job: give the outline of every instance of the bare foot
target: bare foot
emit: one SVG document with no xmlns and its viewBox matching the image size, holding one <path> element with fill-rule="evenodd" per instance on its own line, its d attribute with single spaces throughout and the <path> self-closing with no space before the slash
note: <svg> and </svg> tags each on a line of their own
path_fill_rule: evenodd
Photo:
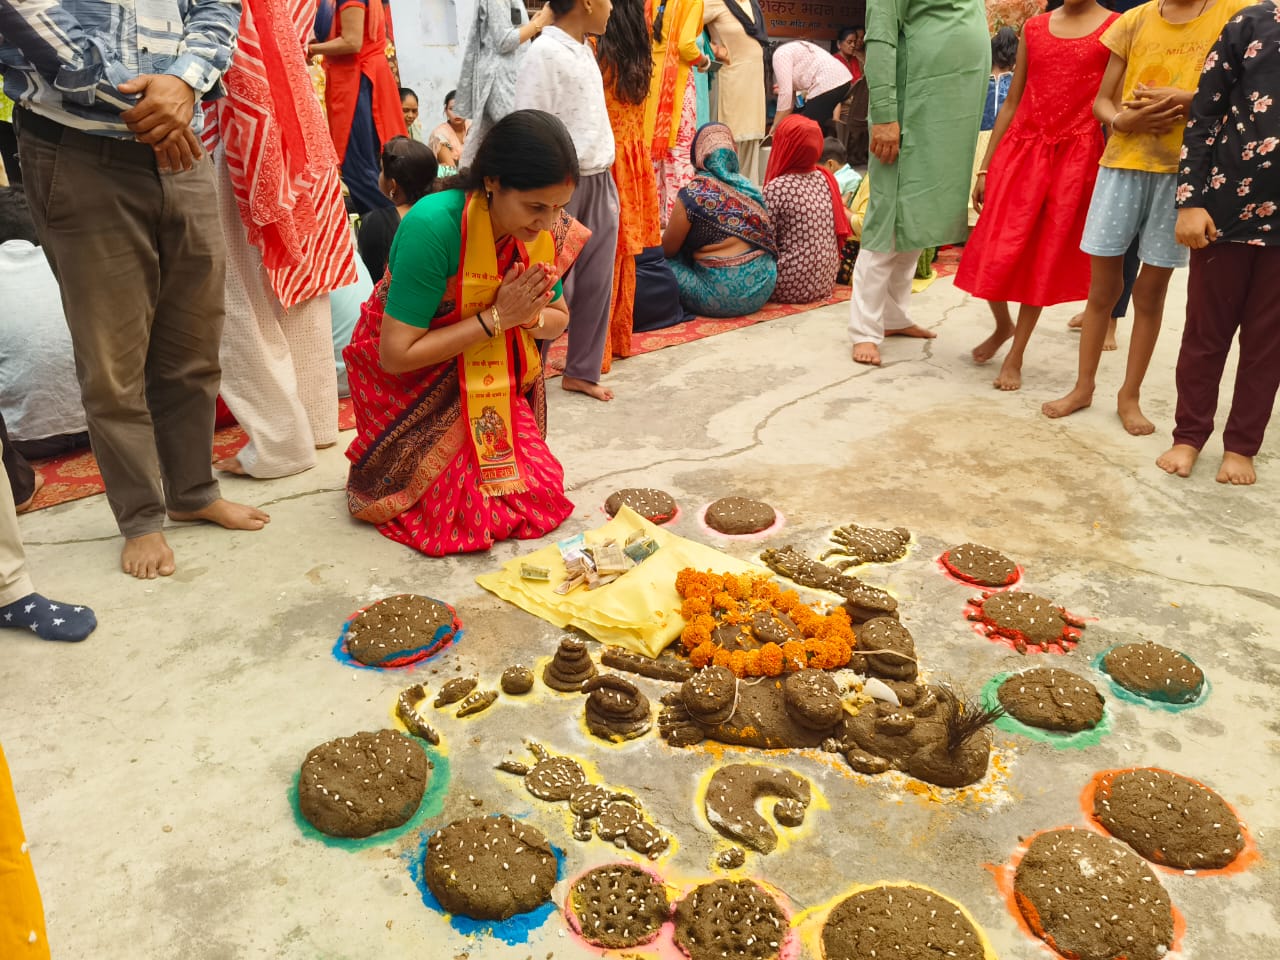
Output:
<svg viewBox="0 0 1280 960">
<path fill-rule="evenodd" d="M 1043 403 L 1042 412 L 1045 416 L 1055 419 L 1064 417 L 1090 406 L 1092 399 L 1092 392 L 1076 388 L 1059 400 Z"/>
<path fill-rule="evenodd" d="M 1109 318 L 1107 332 L 1105 336 L 1102 348 L 1103 351 L 1114 351 L 1118 349 L 1117 334 L 1117 322 L 1116 318 Z"/>
<path fill-rule="evenodd" d="M 852 352 L 852 358 L 854 362 L 867 365 L 873 365 L 877 366 L 881 365 L 881 359 L 877 343 L 863 342 L 854 344 Z"/>
<path fill-rule="evenodd" d="M 973 361 L 977 364 L 983 364 L 991 360 L 999 349 L 1013 334 L 1013 326 L 1005 327 L 997 326 L 996 330 L 987 339 L 983 341 L 971 351 Z"/>
<path fill-rule="evenodd" d="M 1084 319 L 1084 314 L 1082 311 L 1071 318 L 1068 323 L 1068 328 L 1074 330 L 1078 330 L 1082 328 Z"/>
<path fill-rule="evenodd" d="M 214 523 L 228 529 L 253 530 L 261 530 L 270 520 L 269 515 L 256 508 L 219 498 L 201 510 L 189 512 L 170 511 L 168 515 L 172 520 L 181 522 L 192 521 L 205 521 Z"/>
<path fill-rule="evenodd" d="M 15 510 L 16 514 L 22 514 L 27 512 L 31 509 L 35 499 L 45 484 L 45 480 L 39 471 L 35 471 L 33 479 L 33 491 L 31 496 L 21 504 L 17 504 Z"/>
<path fill-rule="evenodd" d="M 932 339 L 937 337 L 936 332 L 927 329 L 915 324 L 903 328 L 889 329 L 885 331 L 885 336 L 901 336 L 924 339 Z"/>
<path fill-rule="evenodd" d="M 1117 405 L 1117 411 L 1127 432 L 1135 436 L 1141 436 L 1153 434 L 1156 426 L 1142 413 L 1137 399 L 1118 398 Z"/>
<path fill-rule="evenodd" d="M 1170 474 L 1185 478 L 1189 476 L 1198 457 L 1199 449 L 1187 444 L 1174 444 L 1169 450 L 1156 459 L 1156 465 Z"/>
<path fill-rule="evenodd" d="M 238 458 L 233 456 L 215 461 L 213 465 L 216 470 L 227 473 L 239 476 L 248 476 L 247 472 L 242 465 Z"/>
<path fill-rule="evenodd" d="M 1239 485 L 1252 485 L 1257 481 L 1252 457 L 1246 457 L 1229 451 L 1224 453 L 1222 463 L 1216 478 L 1217 482 L 1226 484 Z"/>
<path fill-rule="evenodd" d="M 1002 391 L 1015 391 L 1021 388 L 1021 371 L 1020 364 L 1013 364 L 1010 359 L 1006 358 L 999 373 L 993 382 L 994 387 Z"/>
<path fill-rule="evenodd" d="M 175 572 L 176 566 L 173 552 L 168 545 L 163 533 L 156 532 L 125 540 L 121 555 L 121 565 L 124 572 L 138 579 L 154 579 L 158 576 L 170 576 Z"/>
<path fill-rule="evenodd" d="M 612 390 L 599 384 L 573 377 L 563 376 L 561 380 L 562 389 L 572 392 L 579 392 L 601 401 L 610 401 L 615 397 Z"/>
</svg>

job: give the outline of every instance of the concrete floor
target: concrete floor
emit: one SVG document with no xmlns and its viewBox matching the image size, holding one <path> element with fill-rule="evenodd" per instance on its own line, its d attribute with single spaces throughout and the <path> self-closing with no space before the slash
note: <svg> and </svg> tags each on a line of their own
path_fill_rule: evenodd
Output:
<svg viewBox="0 0 1280 960">
<path fill-rule="evenodd" d="M 620 399 L 607 407 L 552 389 L 551 438 L 579 505 L 564 534 L 600 524 L 604 497 L 619 486 L 657 486 L 674 494 L 685 509 L 675 531 L 750 558 L 761 545 L 713 540 L 696 523 L 698 508 L 723 494 L 757 495 L 778 507 L 787 525 L 771 542 L 819 552 L 833 524 L 906 525 L 917 538 L 906 561 L 860 572 L 897 593 L 928 673 L 977 687 L 1026 660 L 973 634 L 961 612 L 968 592 L 940 575 L 932 561 L 945 546 L 971 539 L 1001 548 L 1026 566 L 1028 587 L 1096 620 L 1065 664 L 1092 676 L 1091 657 L 1114 642 L 1149 637 L 1185 650 L 1207 670 L 1213 691 L 1203 706 L 1175 714 L 1110 699 L 1115 729 L 1097 747 L 1069 752 L 999 733 L 1002 774 L 967 799 L 938 802 L 907 791 L 903 777 L 864 778 L 806 756 L 776 756 L 810 778 L 826 800 L 786 849 L 748 861 L 745 873 L 773 882 L 799 911 L 823 903 L 854 884 L 903 879 L 927 884 L 966 905 L 1003 959 L 1049 956 L 1017 928 L 984 865 L 1006 863 L 1021 836 L 1084 820 L 1078 798 L 1091 774 L 1107 768 L 1153 763 L 1214 785 L 1242 814 L 1264 858 L 1244 874 L 1222 877 L 1162 876 L 1187 922 L 1184 957 L 1266 957 L 1279 946 L 1280 779 L 1275 694 L 1280 678 L 1280 429 L 1259 458 L 1260 485 L 1241 490 L 1216 485 L 1217 437 L 1191 480 L 1170 479 L 1152 464 L 1168 442 L 1183 299 L 1174 289 L 1145 404 L 1160 430 L 1153 438 L 1127 437 L 1108 402 L 1119 382 L 1124 355 L 1106 355 L 1097 406 L 1063 422 L 1046 422 L 1037 409 L 1072 383 L 1076 345 L 1065 307 L 1048 310 L 1033 343 L 1022 394 L 999 395 L 966 353 L 988 330 L 987 312 L 942 280 L 913 301 L 920 321 L 940 332 L 936 342 L 890 341 L 882 370 L 849 362 L 843 306 L 824 309 L 622 362 L 609 379 Z M 554 915 L 524 944 L 466 937 L 423 904 L 406 866 L 419 833 L 354 853 L 305 838 L 290 812 L 289 783 L 308 748 L 332 737 L 386 725 L 399 688 L 474 669 L 491 685 L 504 665 L 549 656 L 559 632 L 481 591 L 472 578 L 534 545 L 500 544 L 491 555 L 431 561 L 347 518 L 342 491 L 346 460 L 334 448 L 311 473 L 277 482 L 225 481 L 226 494 L 269 508 L 274 520 L 264 534 L 239 534 L 193 527 L 172 530 L 181 570 L 167 581 L 137 583 L 116 572 L 118 541 L 103 497 L 31 515 L 22 521 L 36 582 L 48 594 L 94 605 L 102 625 L 85 645 L 67 648 L 10 636 L 0 671 L 0 732 L 17 785 L 57 957 L 209 960 L 213 958 L 568 957 L 584 955 Z M 482 809 L 525 816 L 567 852 L 568 875 L 617 855 L 610 846 L 573 842 L 562 812 L 535 800 L 491 765 L 530 732 L 555 750 L 588 757 L 612 785 L 636 790 L 680 844 L 659 869 L 677 885 L 708 879 L 719 842 L 696 808 L 695 784 L 715 760 L 708 753 L 671 751 L 653 736 L 620 748 L 600 747 L 581 731 L 578 701 L 541 692 L 525 706 L 505 702 L 471 721 L 441 720 L 453 777 L 440 813 L 424 830 Z M 342 620 L 361 604 L 403 590 L 450 600 L 468 627 L 464 642 L 414 674 L 351 670 L 330 654 Z"/>
</svg>

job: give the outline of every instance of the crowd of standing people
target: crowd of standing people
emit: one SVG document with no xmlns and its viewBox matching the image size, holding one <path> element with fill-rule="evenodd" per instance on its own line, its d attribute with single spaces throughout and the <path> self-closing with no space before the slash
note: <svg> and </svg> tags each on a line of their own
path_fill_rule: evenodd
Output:
<svg viewBox="0 0 1280 960">
<path fill-rule="evenodd" d="M 877 366 L 886 336 L 934 337 L 911 316 L 911 281 L 939 246 L 965 243 L 956 285 L 990 303 L 995 330 L 972 354 L 984 364 L 1011 342 L 994 385 L 1018 390 L 1030 338 L 1044 306 L 1083 300 L 1078 382 L 1043 413 L 1062 418 L 1092 403 L 1098 362 L 1131 291 L 1134 313 L 1118 416 L 1131 434 L 1154 431 L 1139 402 L 1173 271 L 1191 261 L 1190 313 L 1178 368 L 1178 426 L 1161 468 L 1187 476 L 1212 427 L 1218 380 L 1236 328 L 1245 344 L 1219 480 L 1249 484 L 1280 376 L 1271 229 L 1280 192 L 1272 165 L 1276 57 L 1264 36 L 1273 0 L 1154 0 L 1117 14 L 1090 0 L 1061 0 L 1017 30 L 990 32 L 982 0 L 870 1 L 865 24 L 841 29 L 830 46 L 805 39 L 772 42 L 757 0 L 550 0 L 530 15 L 522 0 L 480 0 L 455 88 L 429 110 L 394 75 L 384 0 L 166 0 L 124 19 L 102 0 L 60 0 L 55 18 L 0 0 L 0 61 L 32 233 L 57 285 L 75 359 L 85 422 L 65 432 L 91 441 L 124 542 L 122 567 L 139 578 L 173 573 L 165 518 L 260 530 L 268 515 L 222 498 L 213 470 L 265 479 L 300 472 L 337 439 L 337 344 L 351 385 L 358 435 L 350 450 L 349 509 L 390 537 L 431 555 L 485 549 L 498 539 L 543 537 L 569 514 L 561 470 L 545 443 L 545 370 L 550 342 L 568 333 L 563 389 L 608 402 L 611 361 L 630 354 L 636 324 L 749 314 L 768 302 L 828 302 L 839 279 L 852 280 L 849 329 L 853 361 Z M 211 463 L 212 432 L 219 393 L 250 438 L 238 455 Z M 365 297 L 335 340 L 340 295 Z M 35 491 L 20 477 L 14 506 L 28 506 Z M 324 102 L 312 95 L 313 64 L 323 68 Z"/>
</svg>

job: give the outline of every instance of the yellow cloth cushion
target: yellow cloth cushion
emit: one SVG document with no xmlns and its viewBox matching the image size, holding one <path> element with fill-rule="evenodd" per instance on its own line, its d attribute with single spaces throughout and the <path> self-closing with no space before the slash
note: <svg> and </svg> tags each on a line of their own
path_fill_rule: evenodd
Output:
<svg viewBox="0 0 1280 960">
<path fill-rule="evenodd" d="M 623 544 L 634 531 L 642 529 L 660 545 L 658 551 L 612 583 L 592 591 L 581 587 L 561 597 L 553 589 L 567 578 L 558 547 L 554 544 L 507 562 L 499 572 L 480 575 L 476 582 L 492 593 L 561 628 L 572 626 L 605 643 L 614 644 L 653 658 L 677 638 L 685 623 L 679 612 L 682 603 L 674 588 L 677 574 L 686 567 L 719 572 L 768 574 L 767 570 L 679 536 L 651 523 L 624 505 L 609 523 L 585 534 L 588 545 L 611 539 Z M 550 582 L 522 581 L 519 570 L 524 563 L 550 570 Z"/>
</svg>

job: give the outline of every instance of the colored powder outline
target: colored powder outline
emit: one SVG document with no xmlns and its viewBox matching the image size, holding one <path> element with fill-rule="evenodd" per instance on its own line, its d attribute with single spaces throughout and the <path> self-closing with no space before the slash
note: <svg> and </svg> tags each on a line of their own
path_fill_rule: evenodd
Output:
<svg viewBox="0 0 1280 960">
<path fill-rule="evenodd" d="M 1188 869 L 1196 876 L 1230 876 L 1240 874 L 1262 861 L 1261 855 L 1254 838 L 1236 808 L 1217 791 L 1198 780 L 1160 767 L 1148 766 L 1112 769 L 1098 772 L 1089 780 L 1080 796 L 1080 806 L 1088 825 L 1108 837 L 1124 842 L 1110 833 L 1094 814 L 1094 803 L 1097 788 L 1104 777 L 1145 770 L 1149 770 L 1181 778 L 1212 792 L 1220 798 L 1237 821 L 1244 843 L 1240 851 L 1232 862 L 1221 868 L 1180 868 L 1148 860 L 1147 862 L 1158 871 L 1171 875 L 1189 875 Z"/>
<path fill-rule="evenodd" d="M 802 836 L 811 830 L 811 813 L 816 810 L 831 810 L 830 804 L 813 778 L 786 766 L 758 761 L 753 762 L 745 761 L 734 761 L 710 767 L 700 773 L 693 795 L 693 809 L 700 823 L 706 824 L 712 837 L 743 848 L 744 852 L 763 857 L 768 855 L 749 847 L 744 843 L 718 830 L 710 821 L 705 812 L 706 798 L 710 784 L 716 773 L 725 766 L 733 765 L 780 769 L 806 780 L 810 789 L 810 802 L 806 808 L 805 819 L 799 826 L 791 827 L 778 823 L 776 819 L 761 812 L 759 806 L 761 801 L 776 801 L 783 798 L 779 795 L 765 793 L 758 798 L 753 808 L 774 831 L 777 842 L 772 853 L 784 853 Z M 750 750 L 757 755 L 760 751 Z"/>
<path fill-rule="evenodd" d="M 1098 744 L 1104 736 L 1111 732 L 1112 714 L 1104 699 L 1103 716 L 1093 728 L 1071 733 L 1047 730 L 1031 726 L 1006 713 L 995 721 L 996 727 L 1007 732 L 1023 736 L 1038 742 L 1046 743 L 1057 749 L 1083 749 Z M 998 689 L 1007 679 L 1026 671 L 1009 671 L 994 675 L 981 689 L 980 695 L 984 708 L 993 709 L 1000 705 L 997 693 Z"/>
<path fill-rule="evenodd" d="M 985 931 L 968 909 L 961 903 L 926 885 L 903 880 L 853 885 L 823 902 L 807 909 L 793 919 L 793 928 L 800 932 L 810 948 L 807 955 L 817 957 L 825 956 L 821 943 L 821 934 L 830 913 L 837 905 L 851 896 L 881 887 L 910 888 L 926 892 L 956 907 L 975 931 L 983 951 L 984 960 L 997 960 L 997 955 Z"/>
<path fill-rule="evenodd" d="M 448 913 L 431 892 L 425 881 L 425 858 L 430 837 L 437 831 L 424 832 L 418 844 L 401 857 L 405 860 L 411 880 L 419 891 L 424 905 L 444 917 L 455 930 L 465 936 L 473 938 L 494 938 L 512 946 L 528 942 L 533 932 L 543 926 L 551 915 L 558 910 L 553 897 L 527 913 L 517 914 L 505 920 L 477 920 L 467 917 Z M 551 849 L 556 862 L 556 884 L 564 877 L 564 851 L 552 844 Z M 502 816 L 495 813 L 492 817 Z"/>
<path fill-rule="evenodd" d="M 1051 956 L 1058 957 L 1063 956 L 1034 932 L 1018 906 L 1014 889 L 1016 871 L 1032 842 L 1041 835 L 1062 830 L 1076 830 L 1093 833 L 1098 831 L 1070 825 L 1041 829 L 1026 837 L 1014 850 L 1009 860 L 1001 865 L 987 863 L 982 866 L 992 875 L 1000 896 L 1019 929 Z M 1165 956 L 1166 960 L 1175 960 L 1181 950 L 1187 930 L 1186 918 L 1174 902 L 1166 888 L 1165 893 L 1169 897 L 1173 922 L 1173 934 L 1169 951 Z M 1145 859 L 1138 857 L 1145 864 L 1151 865 Z"/>
<path fill-rule="evenodd" d="M 331 651 L 332 656 L 342 665 L 357 669 L 378 671 L 405 670 L 432 658 L 458 642 L 465 636 L 465 630 L 452 605 L 445 602 L 427 597 L 435 602 L 444 604 L 453 614 L 452 623 L 438 628 L 430 646 L 409 653 L 407 657 L 381 665 L 364 664 L 354 659 L 347 649 L 346 642 L 350 626 L 358 616 L 380 601 L 361 607 L 346 619 Z"/>
<path fill-rule="evenodd" d="M 1025 576 L 1025 568 L 1021 565 L 1015 563 L 1015 573 L 1013 579 L 1006 584 L 995 586 L 980 584 L 964 579 L 953 572 L 946 566 L 943 558 L 949 555 L 950 548 L 935 558 L 935 564 L 944 576 L 946 578 L 971 590 L 978 589 L 999 592 L 1016 589 L 1023 583 Z"/>
<path fill-rule="evenodd" d="M 697 524 L 703 532 L 711 536 L 734 541 L 762 541 L 780 532 L 787 525 L 784 515 L 774 507 L 775 521 L 768 527 L 763 530 L 750 534 L 727 534 L 716 530 L 708 525 L 705 519 L 706 512 L 713 503 L 708 503 L 698 510 L 695 516 Z"/>
<path fill-rule="evenodd" d="M 1211 684 L 1207 673 L 1204 674 L 1204 682 L 1199 695 L 1193 700 L 1183 703 L 1174 703 L 1140 696 L 1125 688 L 1115 681 L 1103 666 L 1104 658 L 1113 650 L 1123 644 L 1113 644 L 1094 657 L 1090 665 L 1106 679 L 1114 695 L 1122 701 L 1152 709 L 1159 709 L 1171 713 L 1177 713 L 1198 707 L 1210 696 Z M 1194 660 L 1181 651 L 1175 651 L 1194 665 L 1199 666 Z"/>
<path fill-rule="evenodd" d="M 423 749 L 432 765 L 429 775 L 427 786 L 417 812 L 403 825 L 362 838 L 347 838 L 333 837 L 318 830 L 301 813 L 299 794 L 300 770 L 294 773 L 288 792 L 289 803 L 297 826 L 305 838 L 319 841 L 327 846 L 354 852 L 388 844 L 408 833 L 418 829 L 429 819 L 440 814 L 451 777 L 451 765 L 446 753 L 420 740 L 415 740 Z"/>
</svg>

